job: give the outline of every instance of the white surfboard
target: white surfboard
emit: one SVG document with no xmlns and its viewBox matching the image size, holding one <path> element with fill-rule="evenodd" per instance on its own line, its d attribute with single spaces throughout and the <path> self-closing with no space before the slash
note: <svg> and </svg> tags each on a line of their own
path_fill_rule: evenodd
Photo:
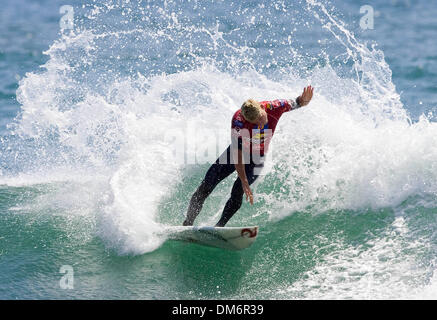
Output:
<svg viewBox="0 0 437 320">
<path fill-rule="evenodd" d="M 249 247 L 256 239 L 258 232 L 258 226 L 244 227 L 208 227 L 186 226 L 174 227 L 169 229 L 169 239 L 195 243 L 208 246 L 232 250 L 241 250 Z"/>
</svg>

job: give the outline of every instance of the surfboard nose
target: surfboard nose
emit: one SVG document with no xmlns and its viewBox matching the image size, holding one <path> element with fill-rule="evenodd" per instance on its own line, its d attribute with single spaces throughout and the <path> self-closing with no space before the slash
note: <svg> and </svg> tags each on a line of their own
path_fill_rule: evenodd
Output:
<svg viewBox="0 0 437 320">
<path fill-rule="evenodd" d="M 252 228 L 245 228 L 241 230 L 241 236 L 247 238 L 252 238 L 257 236 L 258 231 L 258 227 L 254 227 Z"/>
</svg>

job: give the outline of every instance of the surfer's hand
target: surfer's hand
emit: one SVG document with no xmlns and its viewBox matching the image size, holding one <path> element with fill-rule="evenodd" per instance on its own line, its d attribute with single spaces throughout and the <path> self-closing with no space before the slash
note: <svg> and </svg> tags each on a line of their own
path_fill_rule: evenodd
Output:
<svg viewBox="0 0 437 320">
<path fill-rule="evenodd" d="M 243 183 L 243 189 L 246 196 L 246 200 L 251 202 L 250 203 L 252 206 L 253 204 L 253 196 L 252 192 L 248 183 L 246 182 L 247 183 Z"/>
<path fill-rule="evenodd" d="M 306 86 L 308 87 L 304 88 L 302 95 L 298 97 L 298 102 L 300 106 L 303 106 L 308 105 L 312 98 L 314 88 L 311 86 Z"/>
</svg>

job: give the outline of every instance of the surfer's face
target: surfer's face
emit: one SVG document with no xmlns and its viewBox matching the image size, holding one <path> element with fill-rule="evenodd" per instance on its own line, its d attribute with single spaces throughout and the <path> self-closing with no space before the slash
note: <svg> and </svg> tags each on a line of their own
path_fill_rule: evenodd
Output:
<svg viewBox="0 0 437 320">
<path fill-rule="evenodd" d="M 261 114 L 260 116 L 255 123 L 256 124 L 261 127 L 264 127 L 266 123 L 267 125 L 268 120 L 266 111 L 262 109 Z"/>
</svg>

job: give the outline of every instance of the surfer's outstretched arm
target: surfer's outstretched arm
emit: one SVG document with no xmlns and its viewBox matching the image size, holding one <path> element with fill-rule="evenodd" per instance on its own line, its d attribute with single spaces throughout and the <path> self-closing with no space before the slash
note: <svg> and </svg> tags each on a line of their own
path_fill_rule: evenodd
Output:
<svg viewBox="0 0 437 320">
<path fill-rule="evenodd" d="M 312 98 L 314 89 L 311 85 L 304 88 L 302 95 L 299 96 L 296 100 L 299 106 L 304 106 L 308 105 Z"/>
</svg>

